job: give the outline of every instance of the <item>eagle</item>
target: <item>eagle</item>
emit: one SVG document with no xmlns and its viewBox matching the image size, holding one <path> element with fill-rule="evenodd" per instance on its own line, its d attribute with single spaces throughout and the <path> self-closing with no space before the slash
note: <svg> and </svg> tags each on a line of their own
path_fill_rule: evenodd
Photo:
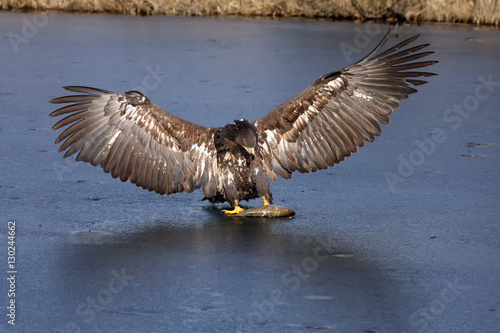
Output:
<svg viewBox="0 0 500 333">
<path fill-rule="evenodd" d="M 84 86 L 67 86 L 63 88 L 77 94 L 51 99 L 50 103 L 67 104 L 51 113 L 52 117 L 66 115 L 53 126 L 54 130 L 66 127 L 56 140 L 56 144 L 62 143 L 58 152 L 65 152 L 65 158 L 77 153 L 76 160 L 90 163 L 124 182 L 128 181 L 149 191 L 167 195 L 184 191 L 188 193 L 203 187 L 204 199 L 213 203 L 228 201 L 232 209 L 223 211 L 229 215 L 237 214 L 245 210 L 239 206 L 241 201 L 261 197 L 264 206 L 272 204 L 273 199 L 268 180 L 276 181 L 280 176 L 289 180 L 293 172 L 308 173 L 336 165 L 381 134 L 380 124 L 389 124 L 389 117 L 409 95 L 417 91 L 414 87 L 428 82 L 420 78 L 437 74 L 417 70 L 436 63 L 438 61 L 416 61 L 435 52 L 419 52 L 430 44 L 410 46 L 420 35 L 413 36 L 384 51 L 380 51 L 391 35 L 389 30 L 374 50 L 361 60 L 339 71 L 329 73 L 320 77 L 304 90 L 263 117 L 254 121 L 242 119 L 218 128 L 202 126 L 182 119 L 162 109 L 138 91 L 129 91 L 122 94 Z"/>
</svg>

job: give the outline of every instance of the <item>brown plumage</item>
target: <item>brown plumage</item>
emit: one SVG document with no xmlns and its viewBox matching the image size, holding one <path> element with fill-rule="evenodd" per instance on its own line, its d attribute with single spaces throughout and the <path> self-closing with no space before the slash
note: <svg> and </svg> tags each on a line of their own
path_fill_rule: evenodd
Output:
<svg viewBox="0 0 500 333">
<path fill-rule="evenodd" d="M 289 179 L 294 171 L 305 173 L 327 168 L 342 161 L 381 133 L 380 123 L 387 124 L 391 113 L 398 108 L 400 103 L 417 90 L 411 87 L 426 83 L 417 77 L 428 77 L 436 74 L 414 70 L 437 63 L 434 61 L 415 61 L 434 52 L 418 52 L 429 44 L 404 48 L 419 36 L 414 36 L 379 54 L 375 55 L 389 38 L 389 31 L 376 48 L 364 59 L 344 69 L 320 77 L 301 93 L 257 121 L 251 122 L 243 119 L 219 128 L 204 127 L 179 118 L 161 109 L 140 92 L 132 91 L 123 95 L 95 88 L 71 86 L 64 89 L 80 94 L 52 99 L 52 103 L 72 103 L 53 112 L 51 116 L 68 115 L 53 126 L 53 130 L 68 126 L 56 140 L 66 157 L 78 152 L 77 160 L 101 166 L 104 171 L 123 181 L 127 180 L 147 190 L 166 195 L 183 191 L 190 192 L 202 187 L 206 199 L 212 202 L 229 201 L 235 210 L 229 213 L 240 212 L 238 201 L 259 197 L 272 204 L 272 197 L 267 179 L 274 181 L 280 176 Z"/>
</svg>

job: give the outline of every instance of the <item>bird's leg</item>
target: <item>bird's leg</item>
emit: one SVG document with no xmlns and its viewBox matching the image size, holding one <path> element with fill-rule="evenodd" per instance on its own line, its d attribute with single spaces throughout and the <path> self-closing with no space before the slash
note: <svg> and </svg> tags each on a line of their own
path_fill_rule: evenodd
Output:
<svg viewBox="0 0 500 333">
<path fill-rule="evenodd" d="M 234 200 L 234 209 L 230 211 L 226 210 L 224 210 L 224 213 L 228 215 L 234 215 L 240 213 L 244 211 L 244 209 L 239 206 L 237 200 Z"/>
<path fill-rule="evenodd" d="M 262 197 L 263 203 L 264 206 L 270 205 L 269 204 L 265 196 Z"/>
</svg>

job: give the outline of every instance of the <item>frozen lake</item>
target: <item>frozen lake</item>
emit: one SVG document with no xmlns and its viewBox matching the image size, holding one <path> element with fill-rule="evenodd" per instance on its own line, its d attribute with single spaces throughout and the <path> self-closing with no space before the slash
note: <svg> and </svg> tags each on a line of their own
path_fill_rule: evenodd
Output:
<svg viewBox="0 0 500 333">
<path fill-rule="evenodd" d="M 58 134 L 50 129 L 56 120 L 47 115 L 56 108 L 47 101 L 65 94 L 62 85 L 86 85 L 119 92 L 141 90 L 154 102 L 178 116 L 205 126 L 220 126 L 240 118 L 257 119 L 301 91 L 319 76 L 346 66 L 368 53 L 378 42 L 388 27 L 347 23 L 168 17 L 143 17 L 55 14 L 48 16 L 25 13 L 0 13 L 0 143 L 3 252 L 7 258 L 8 221 L 16 221 L 15 295 L 7 296 L 11 285 L 4 279 L 0 331 L 27 332 L 310 332 L 321 330 L 336 332 L 453 332 L 458 333 L 497 332 L 500 319 L 500 61 L 500 32 L 467 27 L 405 26 L 389 44 L 420 33 L 419 43 L 430 43 L 440 63 L 429 69 L 439 74 L 402 104 L 382 136 L 336 167 L 312 174 L 298 174 L 270 185 L 276 203 L 296 210 L 295 218 L 239 220 L 225 217 L 220 211 L 228 206 L 201 202 L 202 192 L 161 196 L 116 180 L 93 166 L 63 159 L 53 142 Z M 9 301 L 15 300 L 15 327 L 8 323 Z M 11 276 L 5 260 L 3 276 Z"/>
</svg>

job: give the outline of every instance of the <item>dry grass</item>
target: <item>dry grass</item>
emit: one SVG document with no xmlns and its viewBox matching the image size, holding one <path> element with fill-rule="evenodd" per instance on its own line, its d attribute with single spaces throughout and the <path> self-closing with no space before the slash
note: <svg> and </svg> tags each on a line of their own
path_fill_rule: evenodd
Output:
<svg viewBox="0 0 500 333">
<path fill-rule="evenodd" d="M 294 17 L 369 20 L 374 19 L 443 22 L 460 22 L 491 25 L 498 26 L 500 15 L 500 0 L 351 0 L 194 0 L 127 0 L 123 1 L 111 0 L 0 0 L 0 10 L 35 10 L 39 11 L 52 10 L 78 12 L 116 13 L 138 15 L 170 15 L 209 16 L 232 15 L 276 17 Z"/>
</svg>

